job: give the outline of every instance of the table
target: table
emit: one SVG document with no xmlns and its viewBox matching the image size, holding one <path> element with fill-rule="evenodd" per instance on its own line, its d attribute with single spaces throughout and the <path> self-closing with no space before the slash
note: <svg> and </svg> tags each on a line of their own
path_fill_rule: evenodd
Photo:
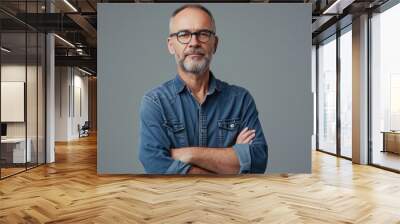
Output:
<svg viewBox="0 0 400 224">
<path fill-rule="evenodd" d="M 5 139 L 1 139 L 1 156 L 6 162 L 7 163 L 22 163 L 31 162 L 31 146 L 32 142 L 30 138 L 27 138 L 27 146 L 25 151 L 25 138 L 7 138 Z"/>
<path fill-rule="evenodd" d="M 380 132 L 383 133 L 383 151 L 381 152 L 390 152 L 398 154 L 400 154 L 400 131 L 384 131 Z"/>
</svg>

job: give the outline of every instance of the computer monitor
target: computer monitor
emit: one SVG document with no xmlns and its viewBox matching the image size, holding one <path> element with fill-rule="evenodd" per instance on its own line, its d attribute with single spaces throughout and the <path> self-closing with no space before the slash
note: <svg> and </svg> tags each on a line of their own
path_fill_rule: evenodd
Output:
<svg viewBox="0 0 400 224">
<path fill-rule="evenodd" d="M 7 124 L 5 123 L 1 123 L 1 134 L 2 138 L 3 136 L 7 136 Z"/>
</svg>

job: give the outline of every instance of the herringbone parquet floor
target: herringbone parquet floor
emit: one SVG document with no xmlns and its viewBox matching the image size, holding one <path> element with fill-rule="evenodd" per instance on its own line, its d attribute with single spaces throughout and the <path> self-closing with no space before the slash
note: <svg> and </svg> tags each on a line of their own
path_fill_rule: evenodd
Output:
<svg viewBox="0 0 400 224">
<path fill-rule="evenodd" d="M 40 167 L 4 180 L 0 181 L 0 223 L 219 223 L 380 223 L 400 223 L 400 175 L 368 166 L 353 165 L 351 162 L 318 152 L 313 152 L 313 174 L 270 175 L 264 176 L 250 175 L 237 177 L 229 176 L 219 177 L 201 176 L 181 177 L 171 176 L 165 177 L 128 176 L 96 176 L 96 140 L 94 136 L 78 141 L 60 144 L 56 148 L 56 163 Z"/>
</svg>

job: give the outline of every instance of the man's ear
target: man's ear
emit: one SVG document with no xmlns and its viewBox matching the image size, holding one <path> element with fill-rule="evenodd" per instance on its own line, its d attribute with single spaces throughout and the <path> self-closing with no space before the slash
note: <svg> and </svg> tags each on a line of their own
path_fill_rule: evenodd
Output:
<svg viewBox="0 0 400 224">
<path fill-rule="evenodd" d="M 171 55 L 174 55 L 175 53 L 175 49 L 174 51 L 173 44 L 170 36 L 169 38 L 168 36 L 167 40 L 167 44 L 168 50 Z"/>
<path fill-rule="evenodd" d="M 219 39 L 216 35 L 215 37 L 215 41 L 214 48 L 214 52 L 213 52 L 215 55 L 218 46 L 219 40 Z"/>
</svg>

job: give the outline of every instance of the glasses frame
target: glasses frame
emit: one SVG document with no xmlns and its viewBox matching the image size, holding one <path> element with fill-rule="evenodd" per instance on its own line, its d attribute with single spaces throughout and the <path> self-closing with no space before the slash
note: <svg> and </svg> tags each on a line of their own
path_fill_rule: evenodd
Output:
<svg viewBox="0 0 400 224">
<path fill-rule="evenodd" d="M 169 34 L 169 37 L 177 36 L 176 37 L 179 43 L 183 44 L 187 44 L 190 43 L 191 40 L 193 35 L 196 35 L 197 40 L 202 43 L 206 43 L 210 40 L 212 35 L 214 35 L 215 37 L 216 33 L 214 31 L 205 29 L 201 29 L 203 30 L 197 30 L 199 31 L 192 32 L 188 30 L 183 30 L 173 33 Z M 189 33 L 190 33 L 190 37 L 188 41 L 186 42 L 182 42 L 184 41 L 179 40 L 179 34 L 184 32 Z M 208 40 L 206 41 L 202 41 L 197 37 L 199 36 L 201 32 L 205 32 L 209 33 Z"/>
</svg>

